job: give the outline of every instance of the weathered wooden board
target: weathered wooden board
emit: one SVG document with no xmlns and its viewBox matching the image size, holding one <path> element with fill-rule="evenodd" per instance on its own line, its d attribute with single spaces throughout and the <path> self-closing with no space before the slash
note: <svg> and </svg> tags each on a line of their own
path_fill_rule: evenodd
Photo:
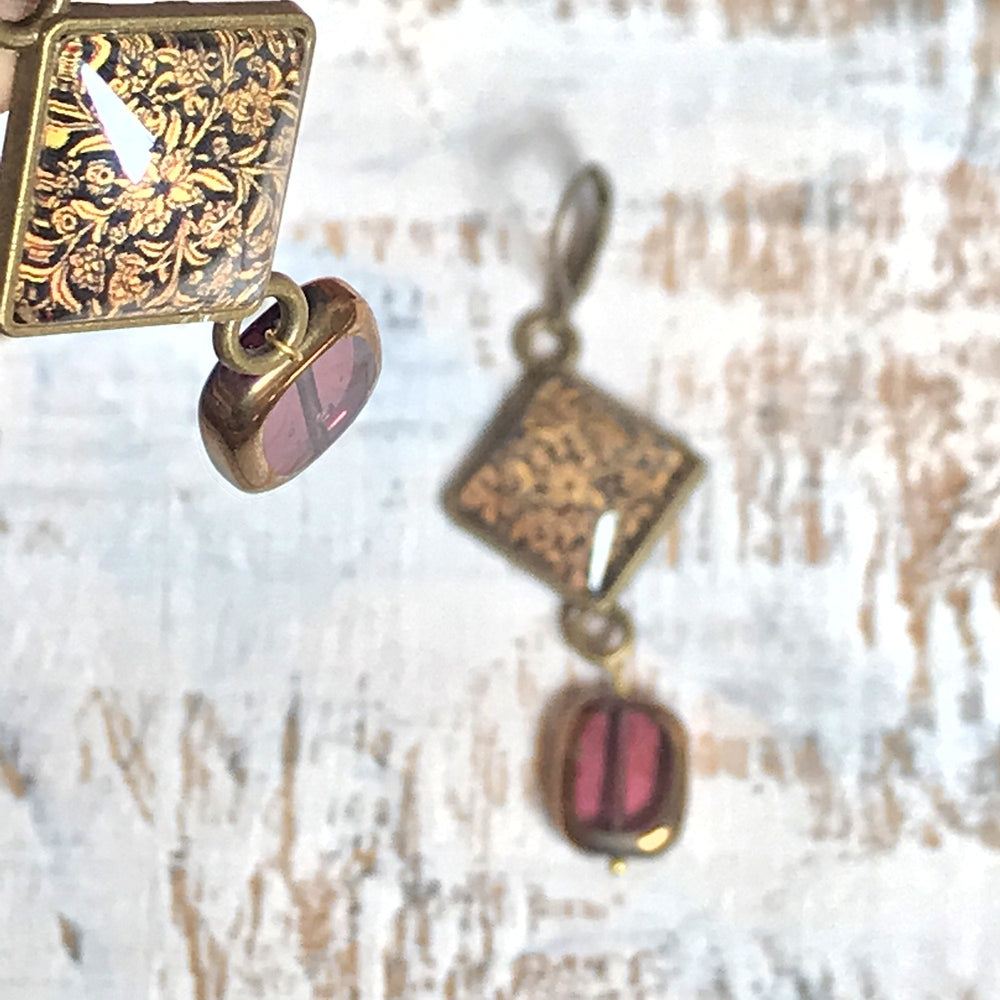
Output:
<svg viewBox="0 0 1000 1000">
<path fill-rule="evenodd" d="M 988 1000 L 1000 991 L 1000 628 L 1000 99 L 1000 13 L 990 3 L 708 0 L 522 3 L 358 0 L 309 6 L 319 25 L 318 55 L 284 229 L 282 266 L 299 278 L 341 273 L 370 297 L 384 330 L 385 375 L 364 417 L 321 464 L 274 496 L 239 496 L 216 478 L 200 449 L 193 408 L 212 359 L 207 329 L 141 331 L 0 344 L 0 994 L 4 1000 L 314 998 Z M 610 168 L 620 197 L 610 248 L 578 319 L 586 341 L 581 369 L 685 435 L 710 460 L 710 475 L 626 598 L 641 634 L 636 669 L 688 722 L 696 752 L 687 834 L 670 855 L 616 879 L 551 833 L 535 804 L 531 767 L 535 722 L 566 677 L 589 674 L 558 640 L 553 597 L 446 522 L 437 497 L 446 475 L 518 372 L 506 339 L 515 316 L 538 298 L 538 245 L 559 187 L 578 161 L 593 158 Z"/>
</svg>

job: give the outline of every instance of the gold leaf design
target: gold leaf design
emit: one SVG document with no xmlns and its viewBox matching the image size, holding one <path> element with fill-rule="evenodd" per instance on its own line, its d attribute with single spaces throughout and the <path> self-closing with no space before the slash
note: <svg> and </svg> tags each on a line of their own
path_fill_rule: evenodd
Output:
<svg viewBox="0 0 1000 1000">
<path fill-rule="evenodd" d="M 527 381 L 490 430 L 451 492 L 458 519 L 561 592 L 576 600 L 596 600 L 612 592 L 633 566 L 653 532 L 664 527 L 676 503 L 700 472 L 700 461 L 683 443 L 579 378 L 562 372 Z M 590 562 L 598 519 L 609 510 L 616 514 L 614 536 L 607 568 L 600 585 L 591 591 Z"/>
<path fill-rule="evenodd" d="M 15 320 L 35 324 L 124 317 L 219 312 L 261 299 L 268 277 L 302 96 L 300 67 L 307 53 L 306 36 L 297 30 L 246 28 L 85 35 L 63 41 L 49 87 L 43 145 L 35 172 L 34 205 L 21 250 Z M 99 74 L 154 138 L 144 177 L 131 180 L 122 169 L 81 77 L 84 63 Z"/>
<path fill-rule="evenodd" d="M 203 168 L 192 175 L 192 182 L 203 186 L 214 192 L 225 193 L 231 193 L 235 190 L 233 184 L 222 171 L 214 168 Z"/>
</svg>

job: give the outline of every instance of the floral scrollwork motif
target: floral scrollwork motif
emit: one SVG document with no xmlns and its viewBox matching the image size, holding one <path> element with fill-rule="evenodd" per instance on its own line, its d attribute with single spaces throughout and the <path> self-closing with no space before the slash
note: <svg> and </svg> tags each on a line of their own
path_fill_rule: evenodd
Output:
<svg viewBox="0 0 1000 1000">
<path fill-rule="evenodd" d="M 33 206 L 23 239 L 14 312 L 15 322 L 36 324 L 216 313 L 255 305 L 265 293 L 297 127 L 308 38 L 296 28 L 248 28 L 233 29 L 180 29 L 175 32 L 122 32 L 71 37 L 61 43 L 50 82 L 42 147 L 34 173 Z M 151 138 L 145 171 L 138 177 L 128 175 L 88 83 L 83 67 L 90 67 Z"/>
<path fill-rule="evenodd" d="M 455 501 L 460 517 L 484 537 L 568 596 L 594 600 L 612 591 L 642 547 L 700 473 L 701 462 L 682 442 L 575 376 L 562 372 L 549 375 L 534 386 L 519 412 L 505 418 L 502 429 L 490 432 L 474 466 L 455 487 Z M 608 511 L 614 511 L 616 528 L 604 580 L 596 592 L 588 576 L 597 522 Z"/>
</svg>

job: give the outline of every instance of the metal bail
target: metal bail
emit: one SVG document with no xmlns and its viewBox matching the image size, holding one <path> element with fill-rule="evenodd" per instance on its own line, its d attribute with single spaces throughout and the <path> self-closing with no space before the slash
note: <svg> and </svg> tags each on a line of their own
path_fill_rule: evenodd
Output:
<svg viewBox="0 0 1000 1000">
<path fill-rule="evenodd" d="M 579 355 L 579 335 L 569 318 L 572 307 L 588 286 L 609 229 L 612 207 L 612 187 L 608 175 L 597 164 L 589 164 L 577 172 L 564 190 L 549 232 L 545 303 L 521 317 L 513 330 L 513 348 L 520 361 L 529 369 L 571 367 Z"/>
<path fill-rule="evenodd" d="M 550 230 L 546 312 L 554 318 L 565 318 L 588 286 L 609 229 L 613 204 L 612 184 L 608 175 L 599 165 L 591 163 L 581 168 L 571 179 L 562 196 Z"/>
<path fill-rule="evenodd" d="M 19 49 L 33 45 L 39 38 L 41 30 L 45 23 L 69 8 L 70 0 L 42 0 L 38 7 L 28 16 L 17 22 L 0 21 L 0 48 Z"/>
<path fill-rule="evenodd" d="M 309 318 L 309 307 L 304 293 L 298 284 L 281 272 L 271 272 L 266 294 L 276 300 L 280 308 L 280 319 L 278 329 L 267 334 L 268 350 L 249 350 L 241 343 L 241 321 L 237 320 L 216 323 L 213 328 L 213 342 L 216 353 L 221 363 L 232 370 L 242 374 L 257 376 L 263 375 L 285 364 L 302 361 L 298 348 L 304 339 Z"/>
</svg>

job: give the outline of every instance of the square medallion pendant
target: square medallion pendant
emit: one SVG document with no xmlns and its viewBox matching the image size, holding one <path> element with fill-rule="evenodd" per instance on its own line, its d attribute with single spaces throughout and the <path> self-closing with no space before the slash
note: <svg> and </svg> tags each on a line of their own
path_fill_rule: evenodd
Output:
<svg viewBox="0 0 1000 1000">
<path fill-rule="evenodd" d="M 14 95 L 0 171 L 0 326 L 7 335 L 29 335 L 156 323 L 235 319 L 252 313 L 262 302 L 270 272 L 314 38 L 312 21 L 291 2 L 249 4 L 76 5 L 46 25 L 38 42 L 19 54 Z"/>
<path fill-rule="evenodd" d="M 645 558 L 703 472 L 703 462 L 682 441 L 581 378 L 563 369 L 544 369 L 526 376 L 501 408 L 445 491 L 445 505 L 452 517 L 577 606 L 600 605 L 613 600 Z"/>
</svg>

